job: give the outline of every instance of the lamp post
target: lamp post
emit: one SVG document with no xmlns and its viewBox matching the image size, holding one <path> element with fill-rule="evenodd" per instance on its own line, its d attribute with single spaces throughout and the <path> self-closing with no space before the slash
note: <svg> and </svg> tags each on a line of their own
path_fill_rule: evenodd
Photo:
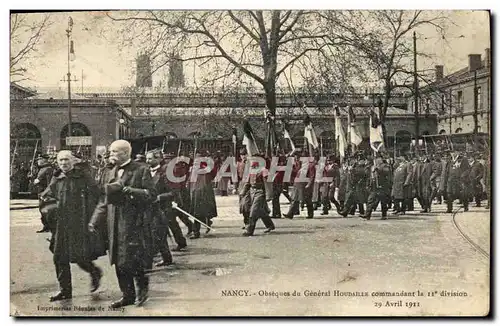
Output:
<svg viewBox="0 0 500 326">
<path fill-rule="evenodd" d="M 120 118 L 119 121 L 120 126 L 119 127 L 119 139 L 125 138 L 124 137 L 124 132 L 125 120 L 122 118 Z"/>
<path fill-rule="evenodd" d="M 67 60 L 68 66 L 67 78 L 68 88 L 68 137 L 72 137 L 72 121 L 71 100 L 71 80 L 70 61 L 73 61 L 75 56 L 74 52 L 74 48 L 73 41 L 71 38 L 73 23 L 71 15 L 68 19 L 68 27 L 66 30 L 68 41 L 68 62 Z"/>
</svg>

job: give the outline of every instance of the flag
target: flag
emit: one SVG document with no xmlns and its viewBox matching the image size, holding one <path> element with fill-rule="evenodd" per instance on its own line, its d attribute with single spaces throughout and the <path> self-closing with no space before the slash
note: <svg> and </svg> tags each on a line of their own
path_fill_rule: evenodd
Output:
<svg viewBox="0 0 500 326">
<path fill-rule="evenodd" d="M 250 156 L 254 156 L 254 155 L 259 153 L 259 152 L 255 139 L 253 131 L 248 121 L 246 120 L 244 121 L 243 130 L 244 134 L 242 144 L 246 146 L 248 155 Z"/>
<path fill-rule="evenodd" d="M 306 115 L 304 122 L 305 128 L 304 132 L 304 136 L 305 138 L 314 149 L 318 148 L 318 143 L 316 135 L 312 126 L 312 123 L 309 116 L 310 115 Z"/>
<path fill-rule="evenodd" d="M 289 126 L 287 122 L 285 121 L 283 122 L 284 130 L 284 137 L 285 139 L 289 139 L 292 150 L 293 153 L 295 150 L 295 146 L 290 135 L 289 130 Z"/>
<path fill-rule="evenodd" d="M 345 157 L 345 152 L 347 148 L 347 144 L 343 128 L 340 117 L 340 112 L 338 107 L 335 107 L 335 139 L 338 146 L 339 155 L 342 157 Z"/>
<path fill-rule="evenodd" d="M 268 111 L 267 109 L 265 114 L 266 118 L 267 129 L 265 141 L 265 157 L 270 159 L 273 155 L 277 146 L 277 139 L 274 121 L 274 118 L 269 110 Z"/>
<path fill-rule="evenodd" d="M 377 152 L 381 149 L 380 148 L 384 145 L 383 131 L 382 128 L 382 124 L 379 118 L 377 113 L 372 110 L 370 112 L 370 144 L 373 150 Z"/>
<path fill-rule="evenodd" d="M 361 135 L 359 131 L 355 125 L 356 121 L 356 116 L 354 113 L 352 106 L 348 106 L 349 123 L 348 128 L 348 132 L 350 135 L 350 140 L 351 144 L 358 146 L 362 141 L 363 140 Z"/>
<path fill-rule="evenodd" d="M 233 144 L 236 144 L 237 142 L 237 129 L 235 128 L 233 128 L 232 139 Z"/>
</svg>

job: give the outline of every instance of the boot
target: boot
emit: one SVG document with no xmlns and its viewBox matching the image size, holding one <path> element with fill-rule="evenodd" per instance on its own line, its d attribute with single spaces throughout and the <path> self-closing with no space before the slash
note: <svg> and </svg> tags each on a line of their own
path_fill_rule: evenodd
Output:
<svg viewBox="0 0 500 326">
<path fill-rule="evenodd" d="M 72 293 L 70 292 L 65 291 L 61 291 L 56 294 L 50 297 L 50 302 L 58 301 L 62 300 L 71 299 L 72 297 Z"/>
<path fill-rule="evenodd" d="M 96 267 L 96 268 L 91 274 L 91 287 L 90 292 L 92 293 L 96 291 L 99 288 L 101 279 L 102 277 L 102 271 L 101 269 Z"/>
</svg>

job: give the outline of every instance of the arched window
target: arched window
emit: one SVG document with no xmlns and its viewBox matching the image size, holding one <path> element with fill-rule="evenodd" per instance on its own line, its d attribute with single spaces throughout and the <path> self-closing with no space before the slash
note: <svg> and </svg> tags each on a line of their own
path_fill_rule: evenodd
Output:
<svg viewBox="0 0 500 326">
<path fill-rule="evenodd" d="M 42 140 L 41 134 L 39 130 L 35 125 L 28 123 L 23 123 L 17 124 L 11 129 L 11 158 L 13 158 L 15 163 L 23 163 L 29 165 L 33 157 L 43 152 L 41 140 Z"/>
<path fill-rule="evenodd" d="M 41 139 L 41 134 L 38 128 L 34 125 L 30 123 L 22 123 L 14 126 L 15 127 L 11 129 L 11 138 L 16 139 Z"/>
<path fill-rule="evenodd" d="M 462 128 L 457 128 L 455 131 L 455 133 L 462 133 Z"/>
<path fill-rule="evenodd" d="M 442 129 L 439 131 L 439 134 L 446 134 L 446 130 Z"/>
</svg>

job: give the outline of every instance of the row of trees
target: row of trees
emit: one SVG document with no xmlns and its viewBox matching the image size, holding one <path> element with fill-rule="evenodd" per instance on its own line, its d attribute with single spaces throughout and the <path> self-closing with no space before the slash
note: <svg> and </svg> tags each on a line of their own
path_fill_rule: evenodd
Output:
<svg viewBox="0 0 500 326">
<path fill-rule="evenodd" d="M 384 89 L 379 114 L 384 121 L 391 96 L 400 87 L 414 88 L 408 81 L 414 79 L 413 62 L 414 51 L 412 40 L 413 31 L 423 27 L 431 27 L 444 36 L 445 14 L 434 11 L 323 11 L 312 10 L 230 11 L 120 11 L 107 13 L 103 22 L 103 15 L 99 15 L 101 32 L 113 34 L 108 39 L 118 43 L 124 48 L 132 48 L 150 55 L 154 72 L 168 65 L 174 52 L 178 56 L 175 60 L 193 63 L 195 84 L 201 87 L 216 87 L 229 90 L 240 87 L 260 87 L 265 93 L 267 106 L 272 115 L 276 114 L 276 86 L 284 86 L 293 89 L 297 87 L 310 92 L 326 91 L 351 92 L 356 85 L 364 85 L 369 82 Z M 27 44 L 27 49 L 33 49 L 47 23 L 42 21 L 37 29 L 33 29 L 33 42 Z M 11 74 L 18 73 L 20 57 L 11 51 Z M 425 72 L 419 70 L 417 79 L 430 80 Z M 11 38 L 15 34 L 12 27 L 17 20 L 16 15 L 11 16 Z M 418 52 L 417 56 L 430 55 Z M 308 103 L 296 103 L 301 106 Z"/>
</svg>

